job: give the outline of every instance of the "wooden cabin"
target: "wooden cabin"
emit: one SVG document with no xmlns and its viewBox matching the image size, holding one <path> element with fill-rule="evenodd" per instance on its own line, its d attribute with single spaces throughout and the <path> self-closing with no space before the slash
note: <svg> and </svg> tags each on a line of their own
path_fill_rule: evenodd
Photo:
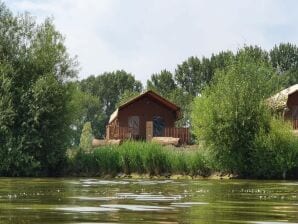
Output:
<svg viewBox="0 0 298 224">
<path fill-rule="evenodd" d="M 189 143 L 190 137 L 188 128 L 179 128 L 175 127 L 175 122 L 179 120 L 182 116 L 180 108 L 176 105 L 152 91 L 148 91 L 141 94 L 117 108 L 110 117 L 109 122 L 106 128 L 106 140 L 117 139 L 133 139 L 150 140 L 154 137 L 170 137 L 179 138 L 181 143 L 185 144 Z"/>
<path fill-rule="evenodd" d="M 272 108 L 284 117 L 285 120 L 291 121 L 293 125 L 293 129 L 298 129 L 298 84 L 289 87 L 279 92 L 270 98 L 269 99 L 269 103 Z"/>
</svg>

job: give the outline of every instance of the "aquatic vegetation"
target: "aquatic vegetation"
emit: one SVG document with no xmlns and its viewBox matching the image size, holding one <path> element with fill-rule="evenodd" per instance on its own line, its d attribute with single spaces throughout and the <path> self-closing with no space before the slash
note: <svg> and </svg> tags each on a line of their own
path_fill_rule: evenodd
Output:
<svg viewBox="0 0 298 224">
<path fill-rule="evenodd" d="M 155 175 L 162 175 L 167 176 L 173 174 L 179 174 L 195 176 L 198 175 L 204 176 L 210 173 L 210 168 L 207 157 L 203 152 L 203 150 L 184 150 L 173 148 L 164 147 L 158 144 L 145 142 L 128 141 L 119 146 L 106 146 L 94 149 L 93 151 L 89 153 L 79 149 L 75 156 L 69 159 L 69 166 L 67 172 L 71 174 L 80 175 L 86 175 L 90 176 L 94 175 L 98 176 L 109 175 L 114 176 L 120 173 L 128 175 L 132 173 Z"/>
</svg>

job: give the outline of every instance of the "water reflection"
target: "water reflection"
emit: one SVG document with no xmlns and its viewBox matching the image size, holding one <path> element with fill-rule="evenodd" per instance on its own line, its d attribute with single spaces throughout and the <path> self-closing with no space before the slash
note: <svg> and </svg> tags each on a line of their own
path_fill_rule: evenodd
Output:
<svg viewBox="0 0 298 224">
<path fill-rule="evenodd" d="M 2 178 L 0 182 L 0 223 L 112 223 L 253 223 L 257 224 L 298 223 L 298 182 L 270 181 L 246 181 L 242 180 L 218 181 L 203 180 L 199 181 L 148 180 L 120 180 L 80 179 L 18 179 Z"/>
</svg>

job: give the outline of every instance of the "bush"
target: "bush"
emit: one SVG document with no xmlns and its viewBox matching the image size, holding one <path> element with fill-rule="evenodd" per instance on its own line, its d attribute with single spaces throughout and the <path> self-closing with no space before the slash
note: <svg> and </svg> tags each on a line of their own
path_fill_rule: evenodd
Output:
<svg viewBox="0 0 298 224">
<path fill-rule="evenodd" d="M 240 54 L 233 64 L 221 71 L 217 71 L 211 86 L 203 91 L 202 96 L 196 98 L 194 102 L 192 114 L 192 125 L 194 133 L 199 140 L 203 140 L 212 151 L 216 162 L 221 170 L 246 176 L 250 171 L 250 152 L 253 147 L 254 141 L 260 129 L 268 129 L 270 119 L 270 115 L 266 107 L 263 102 L 271 94 L 276 82 L 277 77 L 272 68 L 262 62 L 256 62 L 251 58 L 245 55 Z"/>
<path fill-rule="evenodd" d="M 91 122 L 86 122 L 83 127 L 80 139 L 80 148 L 86 150 L 87 152 L 91 150 L 92 148 L 92 142 L 93 136 L 92 131 Z"/>
<path fill-rule="evenodd" d="M 252 161 L 252 171 L 251 175 L 260 178 L 286 178 L 287 174 L 292 170 L 298 167 L 298 139 L 293 133 L 290 126 L 282 121 L 277 119 L 273 119 L 270 124 L 270 128 L 269 132 L 264 131 L 266 130 L 261 130 L 259 135 L 256 137 L 254 146 L 251 157 Z"/>
</svg>

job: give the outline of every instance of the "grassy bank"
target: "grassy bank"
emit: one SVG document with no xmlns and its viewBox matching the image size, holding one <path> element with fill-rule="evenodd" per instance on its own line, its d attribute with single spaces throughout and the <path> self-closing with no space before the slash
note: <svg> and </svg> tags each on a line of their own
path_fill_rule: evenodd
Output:
<svg viewBox="0 0 298 224">
<path fill-rule="evenodd" d="M 134 177 L 150 177 L 154 176 L 173 177 L 198 177 L 221 178 L 223 174 L 232 174 L 232 172 L 221 168 L 220 164 L 216 159 L 208 150 L 196 147 L 186 148 L 165 147 L 153 143 L 128 141 L 119 146 L 106 146 L 90 150 L 82 149 L 73 150 L 68 157 L 68 163 L 64 175 L 67 176 L 88 176 L 111 177 L 132 175 Z M 287 142 L 277 140 L 281 138 L 274 137 L 270 138 L 275 140 L 268 146 L 269 142 L 260 138 L 261 145 L 258 145 L 258 149 L 253 154 L 254 158 L 253 163 L 252 174 L 248 176 L 242 176 L 242 178 L 275 179 L 289 178 L 294 179 L 298 177 L 298 155 L 296 152 L 296 140 L 288 141 L 290 136 L 286 136 Z M 287 170 L 287 176 L 282 176 L 285 169 L 284 164 L 293 163 L 290 170 Z M 269 146 L 270 150 L 266 150 Z M 231 176 L 224 176 L 228 178 Z"/>
<path fill-rule="evenodd" d="M 183 150 L 164 147 L 158 144 L 141 142 L 130 142 L 128 141 L 119 146 L 108 146 L 97 148 L 88 153 L 79 148 L 69 159 L 69 164 L 67 172 L 72 175 L 83 176 L 109 176 L 113 177 L 120 174 L 130 175 L 130 174 L 135 173 L 140 175 L 145 174 L 152 176 L 168 176 L 178 174 L 178 175 L 201 176 L 208 176 L 211 172 L 211 164 L 205 151 L 201 150 Z"/>
</svg>

